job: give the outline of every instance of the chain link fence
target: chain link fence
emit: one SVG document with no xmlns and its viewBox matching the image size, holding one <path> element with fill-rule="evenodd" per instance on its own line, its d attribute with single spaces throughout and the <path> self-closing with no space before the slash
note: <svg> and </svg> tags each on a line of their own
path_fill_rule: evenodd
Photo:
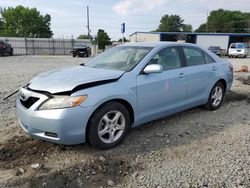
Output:
<svg viewBox="0 0 250 188">
<path fill-rule="evenodd" d="M 89 46 L 91 46 L 91 44 L 90 40 L 80 39 L 68 39 L 38 38 L 24 38 L 4 37 L 0 37 L 0 41 L 1 40 L 8 42 L 13 48 L 14 55 L 70 55 L 70 52 L 75 44 L 79 43 L 83 43 Z"/>
</svg>

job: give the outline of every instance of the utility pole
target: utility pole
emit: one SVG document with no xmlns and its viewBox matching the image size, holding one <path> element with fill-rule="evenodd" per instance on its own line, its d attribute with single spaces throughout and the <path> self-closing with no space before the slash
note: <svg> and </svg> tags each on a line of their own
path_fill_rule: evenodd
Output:
<svg viewBox="0 0 250 188">
<path fill-rule="evenodd" d="M 207 17 L 206 28 L 206 32 L 208 32 L 208 22 L 209 10 L 207 10 Z"/>
<path fill-rule="evenodd" d="M 122 45 L 124 43 L 124 39 L 125 27 L 125 23 L 122 23 L 121 26 L 122 40 Z"/>
<path fill-rule="evenodd" d="M 87 23 L 88 35 L 89 39 L 90 38 L 90 34 L 89 21 L 89 6 L 87 6 Z"/>
</svg>

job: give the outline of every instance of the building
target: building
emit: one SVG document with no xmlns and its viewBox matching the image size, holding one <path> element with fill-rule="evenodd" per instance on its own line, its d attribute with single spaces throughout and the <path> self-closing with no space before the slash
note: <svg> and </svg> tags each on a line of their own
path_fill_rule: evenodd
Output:
<svg viewBox="0 0 250 188">
<path fill-rule="evenodd" d="M 164 41 L 178 41 L 197 44 L 205 48 L 207 48 L 210 46 L 220 46 L 223 50 L 227 51 L 231 43 L 238 42 L 242 42 L 250 44 L 250 32 L 249 34 L 241 33 L 203 33 L 183 32 L 136 32 L 130 35 L 130 42 L 143 42 L 145 41 L 149 42 Z"/>
</svg>

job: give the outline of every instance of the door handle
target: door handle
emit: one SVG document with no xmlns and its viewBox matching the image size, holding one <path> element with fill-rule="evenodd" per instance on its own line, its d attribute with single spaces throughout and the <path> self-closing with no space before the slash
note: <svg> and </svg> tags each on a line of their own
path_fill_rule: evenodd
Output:
<svg viewBox="0 0 250 188">
<path fill-rule="evenodd" d="M 178 78 L 182 78 L 186 75 L 184 73 L 180 73 L 178 77 Z"/>
<path fill-rule="evenodd" d="M 217 70 L 217 69 L 214 65 L 212 68 L 213 71 Z"/>
</svg>

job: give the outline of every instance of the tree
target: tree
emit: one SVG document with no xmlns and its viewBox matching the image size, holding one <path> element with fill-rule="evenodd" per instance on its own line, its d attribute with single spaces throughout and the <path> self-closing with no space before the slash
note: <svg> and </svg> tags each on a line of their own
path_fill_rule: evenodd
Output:
<svg viewBox="0 0 250 188">
<path fill-rule="evenodd" d="M 195 30 L 195 32 L 206 32 L 206 29 L 207 25 L 208 24 L 204 23 L 200 25 L 198 29 Z"/>
<path fill-rule="evenodd" d="M 0 36 L 3 35 L 4 23 L 2 19 L 0 17 Z"/>
<path fill-rule="evenodd" d="M 43 16 L 40 13 L 36 8 L 26 8 L 22 6 L 18 6 L 14 8 L 10 7 L 6 9 L 2 9 L 1 13 L 3 24 L 2 34 L 3 36 L 12 37 L 24 37 L 45 38 L 50 38 L 54 35 L 50 28 L 51 23 L 51 19 L 50 15 L 47 14 Z"/>
<path fill-rule="evenodd" d="M 183 32 L 192 32 L 193 28 L 192 30 L 192 25 L 190 24 L 183 24 L 182 29 Z"/>
<path fill-rule="evenodd" d="M 182 28 L 184 20 L 178 15 L 165 15 L 161 18 L 160 23 L 160 24 L 157 30 L 155 31 L 162 32 L 180 32 Z"/>
<path fill-rule="evenodd" d="M 109 40 L 111 40 L 108 35 L 104 30 L 100 29 L 99 28 L 96 39 L 95 40 L 96 44 L 97 42 L 98 47 L 100 50 L 104 50 L 106 45 L 111 45 L 111 41 Z"/>
<path fill-rule="evenodd" d="M 244 33 L 248 31 L 249 24 L 250 20 L 250 13 L 244 13 L 240 11 L 233 11 L 221 9 L 219 9 L 211 12 L 208 18 L 208 19 L 207 23 L 202 24 L 196 31 L 202 32 L 206 32 L 206 31 L 210 32 L 223 33 Z"/>
<path fill-rule="evenodd" d="M 92 41 L 93 39 L 93 38 L 90 34 L 89 36 L 85 34 L 81 34 L 83 35 L 79 35 L 77 39 L 88 39 Z"/>
</svg>

